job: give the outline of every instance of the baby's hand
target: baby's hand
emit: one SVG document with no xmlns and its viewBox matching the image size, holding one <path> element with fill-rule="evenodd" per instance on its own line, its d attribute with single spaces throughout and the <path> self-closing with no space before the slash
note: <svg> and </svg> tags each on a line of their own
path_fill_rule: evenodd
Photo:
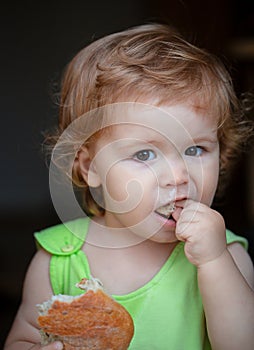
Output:
<svg viewBox="0 0 254 350">
<path fill-rule="evenodd" d="M 54 342 L 46 346 L 42 346 L 38 344 L 35 345 L 31 348 L 28 350 L 62 350 L 63 348 L 63 344 L 61 342 L 57 341 L 58 342 Z"/>
<path fill-rule="evenodd" d="M 225 223 L 223 218 L 218 212 L 203 204 L 191 200 L 185 201 L 185 206 L 177 222 L 176 229 L 176 238 L 185 242 L 185 252 L 186 256 L 191 263 L 198 267 L 221 256 L 226 249 Z"/>
</svg>

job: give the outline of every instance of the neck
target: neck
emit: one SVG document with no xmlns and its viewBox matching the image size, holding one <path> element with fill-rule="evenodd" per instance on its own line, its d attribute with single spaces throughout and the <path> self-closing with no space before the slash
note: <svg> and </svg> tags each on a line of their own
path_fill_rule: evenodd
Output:
<svg viewBox="0 0 254 350">
<path fill-rule="evenodd" d="M 148 239 L 139 240 L 135 243 L 133 237 L 130 245 L 130 236 L 128 232 L 121 231 L 109 228 L 102 224 L 104 220 L 97 219 L 91 221 L 87 237 L 86 242 L 83 248 L 88 258 L 92 275 L 100 279 L 108 291 L 112 294 L 125 294 L 137 289 L 148 282 L 161 268 L 171 254 L 177 243 L 167 244 L 155 242 Z M 127 240 L 125 234 L 129 235 Z"/>
<path fill-rule="evenodd" d="M 86 243 L 95 247 L 99 248 L 103 248 L 109 250 L 118 251 L 122 254 L 126 253 L 126 254 L 135 256 L 136 254 L 143 258 L 147 255 L 151 257 L 162 256 L 168 257 L 176 246 L 178 242 L 168 243 L 162 243 L 158 242 L 138 236 L 126 228 L 114 228 L 106 226 L 104 218 L 96 218 L 92 220 L 89 231 L 87 236 Z"/>
</svg>

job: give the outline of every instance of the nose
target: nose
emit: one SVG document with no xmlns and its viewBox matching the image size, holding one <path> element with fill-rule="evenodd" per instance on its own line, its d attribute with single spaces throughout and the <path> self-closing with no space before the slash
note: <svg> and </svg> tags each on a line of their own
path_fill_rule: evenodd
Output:
<svg viewBox="0 0 254 350">
<path fill-rule="evenodd" d="M 176 187 L 182 185 L 187 184 L 189 180 L 189 176 L 188 172 L 187 165 L 181 157 L 182 156 L 178 155 L 172 159 L 168 160 L 164 159 L 164 164 L 161 170 L 160 174 L 160 178 L 159 180 L 162 187 L 174 186 Z"/>
</svg>

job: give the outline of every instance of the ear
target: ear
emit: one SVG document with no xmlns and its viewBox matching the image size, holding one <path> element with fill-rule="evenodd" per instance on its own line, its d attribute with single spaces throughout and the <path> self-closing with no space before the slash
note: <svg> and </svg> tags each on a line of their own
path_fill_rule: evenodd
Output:
<svg viewBox="0 0 254 350">
<path fill-rule="evenodd" d="M 91 155 L 91 153 L 87 147 L 83 146 L 79 151 L 75 161 L 80 170 L 80 174 L 81 174 L 85 182 L 91 187 L 98 187 L 101 185 L 101 181 L 100 177 L 97 172 L 96 169 L 95 163 L 93 162 L 93 158 Z"/>
</svg>

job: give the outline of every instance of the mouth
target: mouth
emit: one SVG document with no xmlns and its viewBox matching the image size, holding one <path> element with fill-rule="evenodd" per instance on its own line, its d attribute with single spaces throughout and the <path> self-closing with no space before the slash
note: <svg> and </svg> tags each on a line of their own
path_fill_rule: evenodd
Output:
<svg viewBox="0 0 254 350">
<path fill-rule="evenodd" d="M 162 206 L 155 210 L 155 213 L 161 216 L 165 219 L 170 220 L 168 219 L 173 219 L 172 214 L 175 211 L 176 207 L 175 202 L 172 202 L 166 205 Z"/>
</svg>

